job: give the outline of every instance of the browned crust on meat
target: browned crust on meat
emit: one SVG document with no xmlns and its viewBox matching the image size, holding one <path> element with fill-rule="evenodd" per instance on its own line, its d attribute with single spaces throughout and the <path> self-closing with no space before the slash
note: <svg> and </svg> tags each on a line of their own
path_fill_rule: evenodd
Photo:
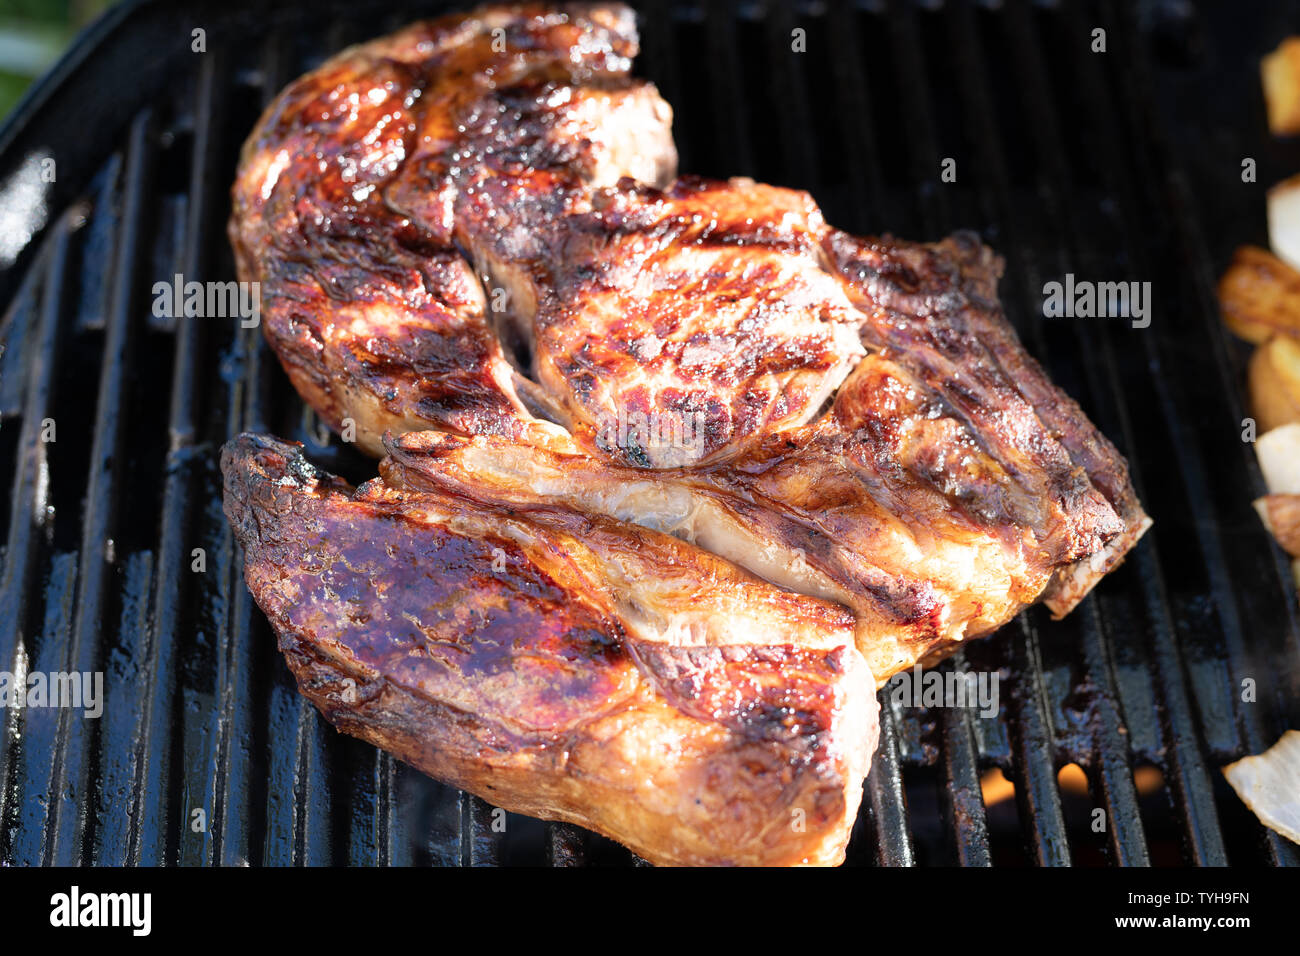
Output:
<svg viewBox="0 0 1300 956">
<path fill-rule="evenodd" d="M 626 182 L 591 196 L 591 209 L 568 213 L 550 227 L 549 260 L 522 265 L 536 277 L 534 324 L 537 379 L 563 404 L 575 428 L 602 457 L 642 467 L 703 466 L 738 457 L 768 433 L 808 422 L 864 353 L 857 334 L 860 318 L 834 276 L 823 270 L 820 240 L 827 227 L 809 194 L 740 180 L 717 182 L 687 177 L 662 190 Z M 626 427 L 635 415 L 660 424 L 639 428 Z"/>
<path fill-rule="evenodd" d="M 960 233 L 932 245 L 889 239 L 859 239 L 837 231 L 828 237 L 828 253 L 857 295 L 868 320 L 863 339 L 888 352 L 944 410 L 968 424 L 967 435 L 1012 478 L 1026 502 L 1039 501 L 1045 507 L 1038 520 L 1018 521 L 1017 514 L 994 512 L 993 519 L 1030 527 L 1054 577 L 1040 598 L 1058 618 L 1069 612 L 1105 574 L 1116 566 L 1152 523 L 1137 501 L 1123 457 L 1070 397 L 1050 382 L 1040 365 L 1026 352 L 1003 314 L 995 293 L 1003 262 L 970 233 Z M 985 504 L 989 499 L 976 489 L 971 499 Z M 952 480 L 952 469 L 941 469 L 944 480 Z"/>
<path fill-rule="evenodd" d="M 620 4 L 521 4 L 415 24 L 391 36 L 347 50 L 290 85 L 268 108 L 244 146 L 229 229 L 241 281 L 261 283 L 263 331 L 296 388 L 333 428 L 355 434 L 362 449 L 377 455 L 384 430 L 435 427 L 461 433 L 519 436 L 548 427 L 535 421 L 513 386 L 514 371 L 502 351 L 479 277 L 460 253 L 450 228 L 464 124 L 492 109 L 495 88 L 528 82 L 543 99 L 570 84 L 606 85 L 629 85 L 625 75 L 637 45 L 632 13 Z M 599 176 L 603 154 L 589 146 L 552 159 L 567 177 Z M 494 126 L 477 148 L 507 162 Z M 662 102 L 640 83 L 627 94 L 650 110 Z"/>
<path fill-rule="evenodd" d="M 637 43 L 632 13 L 619 4 L 522 4 L 423 23 L 340 54 L 278 96 L 244 147 L 230 227 L 241 279 L 262 283 L 264 332 L 298 391 L 335 429 L 350 425 L 384 477 L 355 490 L 311 470 L 291 447 L 245 435 L 226 450 L 227 512 L 248 552 L 248 584 L 274 624 L 301 688 L 335 724 L 503 807 L 597 828 L 657 862 L 830 862 L 841 856 L 875 733 L 867 685 L 919 663 L 932 664 L 1038 601 L 1061 617 L 1128 553 L 1149 526 L 1121 455 L 1024 350 L 995 297 L 1003 263 L 970 233 L 928 244 L 851 236 L 829 228 L 809 195 L 739 180 L 676 179 L 669 112 L 652 87 L 627 77 Z M 700 428 L 690 447 L 608 437 L 627 416 Z M 781 820 L 795 808 L 817 829 L 797 836 Z"/>
<path fill-rule="evenodd" d="M 227 515 L 245 552 L 245 580 L 274 627 L 301 689 L 338 728 L 374 743 L 436 777 L 512 811 L 576 823 L 613 837 L 653 862 L 671 864 L 840 863 L 853 822 L 876 733 L 870 675 L 852 646 L 852 619 L 832 605 L 780 591 L 708 557 L 695 576 L 720 601 L 735 586 L 768 592 L 771 602 L 762 643 L 681 644 L 625 612 L 606 587 L 600 561 L 638 561 L 638 581 L 678 572 L 695 549 L 654 531 L 553 508 L 522 516 L 433 494 L 393 490 L 377 479 L 356 490 L 304 463 L 297 446 L 244 434 L 223 450 Z M 687 614 L 671 595 L 665 606 Z"/>
</svg>

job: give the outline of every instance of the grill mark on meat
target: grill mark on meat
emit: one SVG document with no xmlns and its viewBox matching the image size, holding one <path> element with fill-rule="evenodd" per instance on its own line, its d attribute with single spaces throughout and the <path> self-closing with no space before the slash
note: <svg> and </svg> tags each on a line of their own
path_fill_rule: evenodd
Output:
<svg viewBox="0 0 1300 956">
<path fill-rule="evenodd" d="M 624 179 L 617 186 L 585 193 L 586 202 L 557 201 L 539 217 L 533 214 L 529 190 L 478 193 L 477 203 L 461 221 L 467 244 L 483 249 L 482 258 L 509 264 L 531 290 L 538 380 L 567 406 L 579 433 L 605 433 L 647 393 L 661 409 L 660 394 L 693 389 L 696 408 L 707 408 L 703 448 L 651 449 L 598 445 L 603 455 L 661 467 L 733 458 L 768 428 L 805 422 L 847 373 L 862 350 L 855 331 L 860 320 L 834 278 L 822 270 L 816 232 L 825 227 L 807 195 L 741 181 L 721 183 L 686 178 L 663 190 Z M 542 237 L 530 248 L 509 248 L 478 222 L 494 224 L 503 217 Z"/>
<path fill-rule="evenodd" d="M 384 429 L 434 426 L 459 432 L 522 435 L 542 428 L 515 391 L 513 374 L 488 321 L 482 286 L 453 241 L 450 219 L 456 191 L 455 166 L 475 158 L 454 153 L 462 120 L 510 109 L 518 90 L 499 101 L 495 88 L 527 83 L 540 96 L 556 96 L 565 83 L 584 83 L 588 98 L 607 96 L 654 104 L 654 90 L 624 79 L 637 43 L 631 14 L 624 7 L 576 4 L 556 10 L 530 4 L 414 25 L 389 38 L 349 49 L 289 86 L 269 108 L 244 148 L 230 228 L 241 280 L 261 282 L 265 297 L 263 329 L 296 386 L 336 430 L 345 416 L 355 418 L 360 445 L 376 455 Z M 363 354 L 372 338 L 403 341 L 402 330 L 391 326 L 399 313 L 408 328 L 418 322 L 431 334 L 468 347 L 457 376 L 421 377 L 408 371 L 423 358 L 415 339 L 405 359 L 369 369 Z M 545 123 L 565 121 L 566 115 L 531 112 L 525 124 L 568 177 L 579 167 L 571 140 L 545 136 Z M 293 354 L 305 344 L 304 334 L 322 346 L 314 353 L 324 372 L 315 375 Z M 583 155 L 595 168 L 601 156 Z"/>
</svg>

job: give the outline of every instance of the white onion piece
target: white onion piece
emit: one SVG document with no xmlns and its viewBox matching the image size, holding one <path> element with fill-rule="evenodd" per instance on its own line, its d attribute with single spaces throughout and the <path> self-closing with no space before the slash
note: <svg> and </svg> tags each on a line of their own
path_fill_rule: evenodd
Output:
<svg viewBox="0 0 1300 956">
<path fill-rule="evenodd" d="M 1272 429 L 1259 437 L 1256 443 L 1256 452 L 1268 492 L 1275 494 L 1300 494 L 1300 423 L 1294 423 Z"/>
<path fill-rule="evenodd" d="M 1294 268 L 1300 269 L 1300 177 L 1292 177 L 1272 187 L 1267 194 L 1266 210 L 1271 251 Z"/>
<path fill-rule="evenodd" d="M 1223 768 L 1224 775 L 1242 800 L 1265 825 L 1300 845 L 1300 731 L 1289 730 L 1264 754 L 1246 757 Z"/>
</svg>

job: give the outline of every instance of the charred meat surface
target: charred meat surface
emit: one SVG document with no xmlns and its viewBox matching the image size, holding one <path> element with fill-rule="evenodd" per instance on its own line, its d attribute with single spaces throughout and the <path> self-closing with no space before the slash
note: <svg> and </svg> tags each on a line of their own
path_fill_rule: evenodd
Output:
<svg viewBox="0 0 1300 956">
<path fill-rule="evenodd" d="M 1054 388 L 1017 342 L 993 295 L 1001 263 L 966 233 L 935 244 L 858 239 L 827 230 L 822 238 L 848 297 L 859 305 L 865 355 L 838 389 L 826 414 L 809 423 L 773 430 L 728 460 L 689 467 L 646 469 L 590 451 L 580 443 L 539 445 L 493 436 L 410 433 L 387 441 L 390 458 L 380 466 L 391 482 L 490 499 L 502 507 L 534 508 L 557 502 L 676 534 L 784 587 L 839 602 L 856 613 L 858 646 L 879 685 L 912 665 L 936 663 L 968 640 L 992 633 L 1028 605 L 1041 601 L 1059 616 L 1067 612 L 1119 561 L 1150 524 L 1133 495 L 1125 462 L 1068 397 Z"/>
<path fill-rule="evenodd" d="M 516 193 L 526 188 L 513 173 L 525 171 L 534 213 L 543 215 L 593 186 L 633 174 L 671 180 L 677 160 L 669 131 L 671 113 L 652 87 L 626 77 L 636 46 L 635 22 L 626 7 L 577 4 L 552 8 L 525 4 L 416 24 L 393 36 L 347 50 L 289 86 L 269 107 L 243 149 L 229 229 L 241 280 L 261 282 L 264 332 L 300 394 L 337 430 L 351 418 L 360 446 L 378 455 L 383 431 L 435 427 L 471 434 L 521 435 L 549 428 L 535 421 L 513 381 L 515 373 L 495 331 L 493 305 L 452 229 L 457 207 L 500 175 Z M 521 223 L 496 225 L 503 243 L 527 231 Z"/>
<path fill-rule="evenodd" d="M 586 446 L 615 461 L 655 468 L 703 465 L 734 458 L 773 431 L 806 423 L 817 413 L 865 352 L 857 334 L 861 318 L 835 275 L 823 268 L 821 241 L 827 227 L 809 194 L 738 180 L 720 183 L 684 177 L 665 190 L 628 182 L 593 193 L 590 209 L 571 212 L 549 223 L 543 257 L 496 265 L 496 273 L 515 275 L 533 332 L 536 381 L 559 402 L 571 430 Z"/>
<path fill-rule="evenodd" d="M 429 492 L 396 489 L 377 478 L 356 489 L 306 463 L 295 445 L 245 434 L 228 445 L 222 457 L 227 515 L 244 550 L 246 583 L 270 619 L 301 691 L 340 729 L 372 742 L 426 772 L 509 810 L 583 825 L 617 839 L 651 862 L 674 864 L 835 864 L 842 860 L 877 734 L 877 711 L 869 672 L 853 644 L 853 616 L 834 604 L 777 588 L 666 534 L 576 511 L 548 507 L 517 515 L 491 505 Z"/>
<path fill-rule="evenodd" d="M 950 441 L 940 434 L 911 443 L 917 455 L 907 464 L 912 473 L 963 503 L 967 510 L 983 514 L 988 524 L 1028 528 L 1054 576 L 1040 598 L 1058 618 L 1069 612 L 1126 554 L 1151 524 L 1134 494 L 1126 461 L 1069 396 L 1052 384 L 1038 364 L 1024 350 L 1002 312 L 995 293 L 1003 262 L 971 234 L 961 233 L 935 244 L 922 244 L 889 239 L 861 239 L 837 231 L 828 238 L 829 257 L 849 285 L 867 320 L 862 329 L 864 342 L 892 360 L 926 400 L 925 417 L 960 421 L 964 434 Z M 838 415 L 851 428 L 872 427 L 886 401 L 876 401 L 872 390 L 851 410 L 843 400 Z M 980 450 L 1005 476 L 996 489 L 976 480 L 971 465 Z"/>
<path fill-rule="evenodd" d="M 669 104 L 629 71 L 638 46 L 633 14 L 620 4 L 498 5 L 421 24 L 346 51 L 289 86 L 269 107 L 244 147 L 229 227 L 241 278 L 261 282 L 264 333 L 305 402 L 381 461 L 381 477 L 354 490 L 311 470 L 291 448 L 247 435 L 226 449 L 226 510 L 248 552 L 248 585 L 274 624 L 302 689 L 336 725 L 500 806 L 591 826 L 659 862 L 834 862 L 842 853 L 876 736 L 872 688 L 917 663 L 932 664 L 1036 602 L 1065 615 L 1126 555 L 1149 526 L 1121 455 L 1023 349 L 995 296 L 1003 263 L 971 233 L 928 244 L 836 231 L 807 193 L 736 179 L 678 178 Z M 796 808 L 817 824 L 801 835 L 783 831 Z"/>
</svg>

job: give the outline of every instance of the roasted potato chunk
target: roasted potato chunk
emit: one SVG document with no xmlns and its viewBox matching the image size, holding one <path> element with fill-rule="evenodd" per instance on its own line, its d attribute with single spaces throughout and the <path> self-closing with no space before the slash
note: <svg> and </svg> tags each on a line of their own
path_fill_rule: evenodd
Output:
<svg viewBox="0 0 1300 956">
<path fill-rule="evenodd" d="M 1300 133 L 1300 37 L 1287 37 L 1275 51 L 1261 60 L 1261 76 L 1266 105 L 1269 128 L 1274 135 L 1285 136 Z"/>
<path fill-rule="evenodd" d="M 1288 336 L 1275 336 L 1254 351 L 1248 367 L 1248 385 L 1252 411 L 1261 430 L 1268 431 L 1283 425 L 1300 422 L 1300 342 Z"/>
<path fill-rule="evenodd" d="M 1277 333 L 1300 336 L 1300 273 L 1267 250 L 1254 246 L 1243 246 L 1237 250 L 1232 262 L 1221 278 L 1217 289 L 1225 323 L 1234 334 L 1258 345 Z"/>
</svg>

